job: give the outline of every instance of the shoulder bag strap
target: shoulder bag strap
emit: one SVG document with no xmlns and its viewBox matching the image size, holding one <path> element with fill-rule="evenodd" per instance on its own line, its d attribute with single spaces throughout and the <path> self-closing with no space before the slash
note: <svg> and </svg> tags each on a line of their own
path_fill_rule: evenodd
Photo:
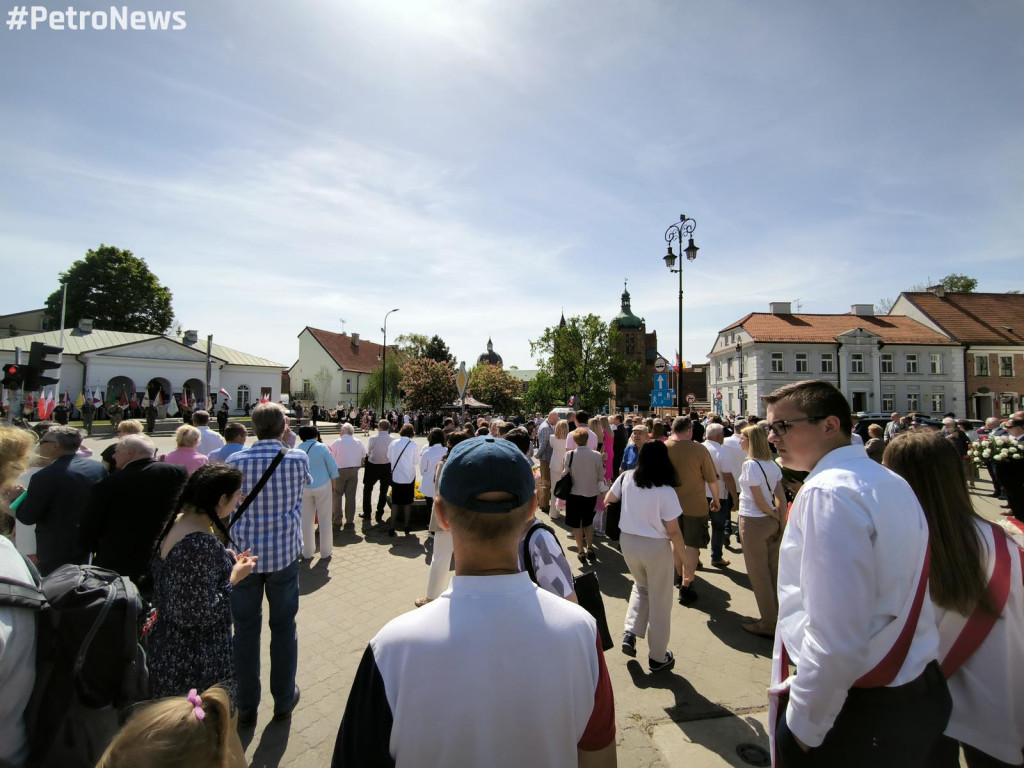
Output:
<svg viewBox="0 0 1024 768">
<path fill-rule="evenodd" d="M 761 471 L 766 483 L 767 498 L 766 500 L 777 513 L 778 511 L 775 504 L 774 491 L 771 487 L 765 471 L 759 460 L 751 459 Z"/>
<path fill-rule="evenodd" d="M 409 446 L 413 441 L 410 439 L 399 454 L 396 460 L 394 465 L 396 466 L 399 464 L 402 457 Z"/>
<path fill-rule="evenodd" d="M 1010 593 L 1011 561 L 1011 542 L 996 523 L 990 523 L 994 536 L 995 560 L 993 572 L 987 587 L 987 592 L 994 614 L 989 613 L 977 605 L 940 665 L 944 677 L 948 679 L 968 660 L 984 641 L 1002 613 Z"/>
<path fill-rule="evenodd" d="M 282 446 L 281 450 L 274 458 L 257 483 L 242 502 L 239 507 L 231 517 L 228 525 L 228 529 L 232 528 L 259 494 L 288 451 L 287 447 Z"/>
<path fill-rule="evenodd" d="M 528 574 L 532 582 L 537 583 L 535 570 L 533 566 L 529 548 L 530 541 L 534 534 L 540 529 L 547 531 L 551 535 L 562 552 L 561 545 L 558 541 L 552 528 L 542 523 L 531 526 L 524 537 L 522 558 Z"/>
</svg>

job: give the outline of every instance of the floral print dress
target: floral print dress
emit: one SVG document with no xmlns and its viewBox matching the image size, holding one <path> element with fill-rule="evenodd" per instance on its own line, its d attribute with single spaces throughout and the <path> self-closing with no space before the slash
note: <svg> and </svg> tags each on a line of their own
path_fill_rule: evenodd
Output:
<svg viewBox="0 0 1024 768">
<path fill-rule="evenodd" d="M 209 533 L 194 532 L 183 537 L 164 558 L 157 554 L 152 565 L 154 584 L 153 602 L 156 617 L 149 634 L 149 662 L 151 681 L 151 695 L 155 698 L 186 695 L 192 687 L 200 691 L 218 684 L 227 690 L 234 702 L 236 690 L 232 653 L 232 623 L 230 605 L 232 559 L 225 548 L 215 536 Z"/>
</svg>

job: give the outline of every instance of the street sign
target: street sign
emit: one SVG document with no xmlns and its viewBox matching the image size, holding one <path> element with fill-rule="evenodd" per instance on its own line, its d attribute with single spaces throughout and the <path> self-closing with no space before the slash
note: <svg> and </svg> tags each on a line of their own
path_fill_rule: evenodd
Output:
<svg viewBox="0 0 1024 768">
<path fill-rule="evenodd" d="M 464 398 L 467 385 L 468 385 L 469 376 L 466 370 L 465 362 L 460 363 L 460 367 L 456 377 L 456 383 L 460 398 Z"/>
<path fill-rule="evenodd" d="M 654 368 L 657 373 L 665 372 L 668 366 L 668 361 L 662 357 L 657 357 L 654 363 Z"/>
<path fill-rule="evenodd" d="M 653 378 L 654 380 L 654 390 L 664 390 L 668 388 L 668 373 L 656 373 Z"/>
<path fill-rule="evenodd" d="M 692 404 L 696 402 L 696 398 L 695 394 L 691 393 L 686 395 L 686 399 L 687 403 L 692 405 Z"/>
<path fill-rule="evenodd" d="M 653 390 L 651 393 L 651 408 L 662 407 L 672 407 L 674 400 L 675 390 L 669 389 L 662 390 Z"/>
<path fill-rule="evenodd" d="M 741 387 L 740 389 L 739 387 L 737 394 L 739 398 L 743 398 L 745 393 L 744 389 Z"/>
</svg>

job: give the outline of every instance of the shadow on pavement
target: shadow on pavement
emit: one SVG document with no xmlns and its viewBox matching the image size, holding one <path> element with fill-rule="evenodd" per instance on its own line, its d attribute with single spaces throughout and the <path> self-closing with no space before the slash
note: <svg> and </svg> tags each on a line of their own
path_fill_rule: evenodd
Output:
<svg viewBox="0 0 1024 768">
<path fill-rule="evenodd" d="M 771 659 L 773 650 L 773 639 L 751 634 L 742 629 L 743 619 L 748 618 L 733 611 L 729 610 L 716 613 L 708 617 L 707 625 L 709 629 L 722 643 L 739 652 Z"/>
<path fill-rule="evenodd" d="M 299 596 L 311 594 L 327 584 L 330 579 L 328 565 L 330 561 L 321 558 L 314 561 L 305 561 L 300 564 L 299 579 Z"/>
<path fill-rule="evenodd" d="M 271 721 L 262 732 L 259 745 L 256 749 L 249 764 L 251 768 L 278 768 L 288 745 L 290 733 L 291 722 L 288 720 L 280 722 Z"/>
</svg>

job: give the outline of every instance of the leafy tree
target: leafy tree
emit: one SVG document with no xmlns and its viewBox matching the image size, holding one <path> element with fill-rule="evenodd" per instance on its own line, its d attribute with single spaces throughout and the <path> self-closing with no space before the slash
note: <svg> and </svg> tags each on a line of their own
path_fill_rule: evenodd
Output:
<svg viewBox="0 0 1024 768">
<path fill-rule="evenodd" d="M 400 391 L 402 387 L 402 372 L 400 355 L 388 353 L 386 364 L 387 368 L 386 382 L 387 394 L 385 406 L 395 407 L 400 402 Z M 371 372 L 359 397 L 359 407 L 380 411 L 381 403 L 383 367 L 378 367 Z"/>
<path fill-rule="evenodd" d="M 489 405 L 494 412 L 508 415 L 519 411 L 522 394 L 522 382 L 499 366 L 483 363 L 475 366 L 470 372 L 467 393 L 480 401 Z"/>
<path fill-rule="evenodd" d="M 964 274 L 952 273 L 942 278 L 938 283 L 933 283 L 929 276 L 924 282 L 915 283 L 908 288 L 906 292 L 926 292 L 936 285 L 941 286 L 946 293 L 971 293 L 975 291 L 979 281 Z M 882 298 L 875 306 L 875 314 L 888 314 L 895 302 L 892 298 Z"/>
<path fill-rule="evenodd" d="M 144 259 L 135 257 L 131 251 L 101 244 L 97 250 L 89 250 L 84 259 L 75 261 L 67 271 L 60 274 L 60 283 L 67 286 L 67 309 L 66 322 L 73 326 L 80 318 L 92 318 L 97 329 L 127 332 L 163 334 L 171 327 L 173 316 L 171 293 L 149 269 Z M 61 286 L 46 299 L 46 315 L 52 327 L 59 328 L 63 290 Z"/>
<path fill-rule="evenodd" d="M 404 404 L 407 410 L 413 411 L 436 412 L 453 403 L 459 397 L 455 381 L 456 377 L 455 369 L 450 363 L 437 361 L 429 358 L 410 358 L 401 363 L 402 379 L 402 387 L 405 391 Z"/>
<path fill-rule="evenodd" d="M 424 357 L 441 363 L 453 363 L 455 359 L 445 342 L 439 336 L 435 334 L 428 343 L 424 351 Z"/>
<path fill-rule="evenodd" d="M 427 336 L 423 334 L 410 333 L 400 335 L 396 341 L 396 345 L 399 351 L 407 357 L 425 357 L 427 348 L 430 342 Z"/>
<path fill-rule="evenodd" d="M 330 368 L 326 365 L 322 365 L 314 376 L 312 381 L 314 393 L 317 400 L 320 405 L 326 407 L 332 381 L 332 374 Z"/>
<path fill-rule="evenodd" d="M 614 381 L 624 383 L 637 375 L 638 366 L 627 362 L 618 350 L 618 331 L 593 313 L 583 317 L 575 316 L 567 320 L 566 324 L 547 327 L 538 341 L 531 341 L 531 354 L 539 360 L 539 368 L 551 378 L 543 383 L 546 391 L 557 393 L 565 403 L 571 395 L 578 395 L 580 406 L 595 412 L 606 404 L 611 394 L 610 383 Z"/>
<path fill-rule="evenodd" d="M 556 405 L 560 404 L 564 405 L 566 401 L 558 387 L 553 376 L 546 370 L 540 370 L 530 383 L 529 388 L 524 397 L 524 404 L 527 411 L 547 413 Z"/>
</svg>

